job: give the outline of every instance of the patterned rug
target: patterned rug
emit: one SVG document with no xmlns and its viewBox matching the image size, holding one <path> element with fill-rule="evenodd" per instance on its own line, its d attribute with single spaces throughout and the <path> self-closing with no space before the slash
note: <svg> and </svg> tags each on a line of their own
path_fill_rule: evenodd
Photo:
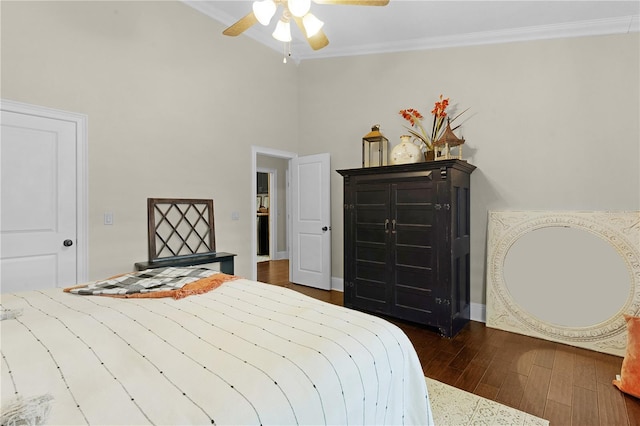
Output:
<svg viewBox="0 0 640 426">
<path fill-rule="evenodd" d="M 427 384 L 435 426 L 441 426 L 490 425 L 549 426 L 549 421 L 473 394 L 425 377 Z"/>
</svg>

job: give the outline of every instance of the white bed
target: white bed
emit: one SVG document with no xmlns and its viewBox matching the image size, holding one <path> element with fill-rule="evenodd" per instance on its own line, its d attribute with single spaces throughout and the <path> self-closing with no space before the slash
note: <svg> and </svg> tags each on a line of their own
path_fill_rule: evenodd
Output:
<svg viewBox="0 0 640 426">
<path fill-rule="evenodd" d="M 214 291 L 181 299 L 119 299 L 110 297 L 73 295 L 57 289 L 0 295 L 4 312 L 18 316 L 0 321 L 2 362 L 1 391 L 3 410 L 18 397 L 25 401 L 32 397 L 51 396 L 47 424 L 222 424 L 353 424 L 433 424 L 424 376 L 414 348 L 404 333 L 393 324 L 376 317 L 319 301 L 285 288 L 240 279 L 225 283 Z"/>
</svg>

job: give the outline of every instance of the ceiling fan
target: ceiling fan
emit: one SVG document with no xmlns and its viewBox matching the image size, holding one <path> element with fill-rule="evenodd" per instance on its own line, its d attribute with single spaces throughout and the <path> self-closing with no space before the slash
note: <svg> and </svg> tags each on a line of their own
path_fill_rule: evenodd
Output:
<svg viewBox="0 0 640 426">
<path fill-rule="evenodd" d="M 229 36 L 238 36 L 258 22 L 264 25 L 269 25 L 279 6 L 283 5 L 283 12 L 272 35 L 277 40 L 287 43 L 291 41 L 290 20 L 294 21 L 305 37 L 313 50 L 318 50 L 330 44 L 322 29 L 324 23 L 309 12 L 311 0 L 263 0 L 254 1 L 252 11 L 224 30 L 223 34 Z M 386 6 L 390 0 L 312 0 L 318 4 L 324 4 L 374 6 Z"/>
</svg>

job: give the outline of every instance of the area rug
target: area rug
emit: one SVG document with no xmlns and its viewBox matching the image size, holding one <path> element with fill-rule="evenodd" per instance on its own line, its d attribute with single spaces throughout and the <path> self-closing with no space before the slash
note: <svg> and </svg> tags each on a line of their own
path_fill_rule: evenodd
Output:
<svg viewBox="0 0 640 426">
<path fill-rule="evenodd" d="M 542 426 L 549 426 L 549 421 L 518 410 L 459 389 L 429 378 L 425 377 L 427 385 L 435 426 L 495 425 Z"/>
</svg>

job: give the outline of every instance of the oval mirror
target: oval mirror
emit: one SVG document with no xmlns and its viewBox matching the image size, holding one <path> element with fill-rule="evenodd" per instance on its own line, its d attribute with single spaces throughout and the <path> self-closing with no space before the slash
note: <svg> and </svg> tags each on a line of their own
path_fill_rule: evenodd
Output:
<svg viewBox="0 0 640 426">
<path fill-rule="evenodd" d="M 563 327 L 586 327 L 601 323 L 618 313 L 628 299 L 632 283 L 626 266 L 622 258 L 611 244 L 599 237 L 585 230 L 567 227 L 549 227 L 530 231 L 517 239 L 508 251 L 504 263 L 504 278 L 506 287 L 517 304 L 539 320 Z"/>
</svg>

